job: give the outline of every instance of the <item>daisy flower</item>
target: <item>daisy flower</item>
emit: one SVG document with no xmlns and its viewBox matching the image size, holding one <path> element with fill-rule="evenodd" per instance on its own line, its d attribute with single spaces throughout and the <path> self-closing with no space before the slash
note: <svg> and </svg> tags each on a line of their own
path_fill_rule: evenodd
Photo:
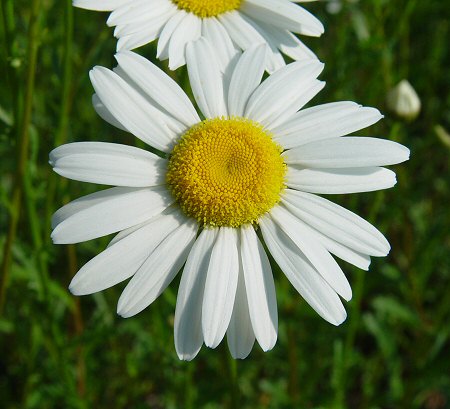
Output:
<svg viewBox="0 0 450 409">
<path fill-rule="evenodd" d="M 59 209 L 53 217 L 53 242 L 60 244 L 76 243 L 118 232 L 106 249 L 81 268 L 69 286 L 75 296 L 94 293 L 131 278 L 119 299 L 117 311 L 122 317 L 130 317 L 142 311 L 160 295 L 184 266 L 178 292 L 175 315 L 175 346 L 180 359 L 190 360 L 198 353 L 203 342 L 212 349 L 220 343 L 226 333 L 231 354 L 236 358 L 247 357 L 256 339 L 264 351 L 271 350 L 277 339 L 277 309 L 274 282 L 266 248 L 294 287 L 320 316 L 336 326 L 345 321 L 346 313 L 340 298 L 350 301 L 352 293 L 347 279 L 332 254 L 363 269 L 368 269 L 371 256 L 386 256 L 390 245 L 379 231 L 360 217 L 316 194 L 365 192 L 392 187 L 396 181 L 394 172 L 381 167 L 405 161 L 409 155 L 408 149 L 394 142 L 374 138 L 343 136 L 377 122 L 382 116 L 377 109 L 363 107 L 352 102 L 338 102 L 300 110 L 324 85 L 316 79 L 324 65 L 316 60 L 291 63 L 261 82 L 266 49 L 264 45 L 253 47 L 241 54 L 229 76 L 222 76 L 209 43 L 202 38 L 187 46 L 188 72 L 199 113 L 179 86 L 151 62 L 130 51 L 117 53 L 118 66 L 114 71 L 96 66 L 90 74 L 95 93 L 93 98 L 95 109 L 106 121 L 133 134 L 152 147 L 154 152 L 114 143 L 85 142 L 63 145 L 50 153 L 50 163 L 58 174 L 74 180 L 116 186 L 80 198 Z"/>
<path fill-rule="evenodd" d="M 244 50 L 255 44 L 265 43 L 269 49 L 264 64 L 270 73 L 285 65 L 282 53 L 295 60 L 315 58 L 314 53 L 305 46 L 293 33 L 311 36 L 320 36 L 324 30 L 320 21 L 302 7 L 289 0 L 73 0 L 74 6 L 87 9 L 103 11 L 112 11 L 106 23 L 110 26 L 115 26 L 114 36 L 118 38 L 117 51 L 131 50 L 153 41 L 158 38 L 157 57 L 162 60 L 169 59 L 169 67 L 172 71 L 186 63 L 186 44 L 202 36 L 208 39 L 214 46 L 214 51 L 223 71 L 238 49 Z"/>
</svg>

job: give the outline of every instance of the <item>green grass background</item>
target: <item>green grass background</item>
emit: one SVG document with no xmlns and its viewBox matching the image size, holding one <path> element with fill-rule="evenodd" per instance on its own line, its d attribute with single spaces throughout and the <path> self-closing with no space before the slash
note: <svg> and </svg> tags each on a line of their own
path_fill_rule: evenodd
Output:
<svg viewBox="0 0 450 409">
<path fill-rule="evenodd" d="M 350 317 L 338 328 L 323 321 L 291 287 L 280 271 L 275 270 L 280 322 L 278 343 L 270 353 L 263 353 L 257 345 L 245 361 L 233 361 L 224 342 L 214 351 L 204 347 L 193 363 L 179 362 L 173 346 L 173 318 L 178 278 L 150 308 L 128 320 L 115 315 L 116 303 L 124 284 L 91 296 L 76 298 L 66 288 L 76 270 L 105 247 L 107 238 L 72 246 L 54 246 L 50 241 L 49 217 L 65 202 L 98 189 L 98 186 L 69 181 L 52 174 L 47 162 L 50 149 L 65 142 L 93 140 L 135 144 L 135 138 L 106 124 L 95 113 L 91 105 L 92 90 L 87 71 L 95 65 L 114 66 L 115 38 L 105 24 L 106 14 L 73 9 L 70 0 L 1 0 L 0 19 L 0 209 L 1 283 L 0 304 L 0 408 L 421 408 L 431 409 L 450 408 L 449 285 L 449 173 L 450 127 L 449 66 L 449 4 L 441 0 L 364 0 L 344 3 L 341 13 L 329 15 L 323 2 L 305 4 L 325 23 L 326 33 L 319 39 L 304 40 L 327 65 L 321 77 L 328 83 L 313 104 L 350 99 L 385 112 L 384 120 L 359 134 L 383 137 L 403 143 L 411 149 L 411 161 L 396 167 L 398 186 L 387 191 L 332 197 L 372 222 L 386 234 L 393 248 L 389 257 L 372 261 L 370 272 L 363 272 L 342 263 L 354 290 L 354 299 L 346 305 Z M 422 113 L 414 122 L 403 122 L 387 112 L 385 103 L 387 91 L 404 77 L 410 80 L 422 100 Z M 171 74 L 187 88 L 186 72 L 184 67 Z M 155 56 L 155 45 L 147 45 L 138 51 L 149 58 Z"/>
</svg>

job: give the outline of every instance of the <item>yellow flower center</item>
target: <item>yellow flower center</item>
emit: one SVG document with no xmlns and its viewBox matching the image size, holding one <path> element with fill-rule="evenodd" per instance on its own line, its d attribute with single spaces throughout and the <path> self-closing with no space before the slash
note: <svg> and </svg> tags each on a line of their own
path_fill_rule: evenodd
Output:
<svg viewBox="0 0 450 409">
<path fill-rule="evenodd" d="M 243 118 L 234 117 L 209 119 L 201 122 L 188 130 L 174 148 L 168 164 L 167 181 L 169 188 L 184 212 L 189 216 L 197 219 L 199 223 L 208 226 L 224 226 L 237 227 L 244 224 L 256 222 L 259 217 L 271 209 L 280 199 L 280 195 L 284 187 L 284 179 L 286 167 L 281 156 L 282 149 L 272 140 L 271 135 L 256 122 Z"/>
<path fill-rule="evenodd" d="M 226 12 L 234 10 L 239 8 L 241 4 L 242 0 L 171 0 L 178 8 L 194 14 L 201 18 L 217 16 Z"/>
</svg>

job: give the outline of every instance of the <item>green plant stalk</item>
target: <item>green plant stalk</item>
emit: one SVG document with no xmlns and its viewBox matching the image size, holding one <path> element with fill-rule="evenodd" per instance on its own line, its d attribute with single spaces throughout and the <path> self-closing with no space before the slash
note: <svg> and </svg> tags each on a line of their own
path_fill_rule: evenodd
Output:
<svg viewBox="0 0 450 409">
<path fill-rule="evenodd" d="M 61 107 L 59 114 L 59 118 L 58 127 L 55 136 L 54 143 L 54 147 L 61 145 L 67 140 L 67 133 L 69 122 L 70 112 L 72 104 L 72 81 L 73 77 L 72 62 L 73 36 L 73 9 L 71 0 L 66 0 L 65 15 L 64 51 L 63 60 L 63 77 L 62 84 Z M 56 194 L 61 185 L 57 183 L 62 179 L 50 171 L 49 178 L 49 182 L 47 192 L 45 229 L 50 229 L 51 217 L 54 211 L 54 205 Z M 48 242 L 50 238 L 49 233 L 46 236 Z"/>
<path fill-rule="evenodd" d="M 18 101 L 19 91 L 17 84 L 17 75 L 11 64 L 11 60 L 13 55 L 12 44 L 13 44 L 12 35 L 15 26 L 12 0 L 2 0 L 0 9 L 2 15 L 1 20 L 3 24 L 3 47 L 0 47 L 2 49 L 3 59 L 5 66 L 5 71 L 9 88 L 9 93 L 12 103 L 12 109 L 13 123 L 16 127 L 19 122 L 20 110 L 20 106 Z"/>
<path fill-rule="evenodd" d="M 31 6 L 31 11 L 28 34 L 28 46 L 27 50 L 28 62 L 26 73 L 26 86 L 24 98 L 24 106 L 22 120 L 18 127 L 17 147 L 18 149 L 18 164 L 16 169 L 15 180 L 12 197 L 12 204 L 10 216 L 10 222 L 4 249 L 4 254 L 0 270 L 1 271 L 0 284 L 0 316 L 2 313 L 6 298 L 8 283 L 12 260 L 12 250 L 14 242 L 16 238 L 17 230 L 22 204 L 24 179 L 26 176 L 26 170 L 29 147 L 29 130 L 32 114 L 37 57 L 39 45 L 39 13 L 41 0 L 33 0 Z"/>
</svg>

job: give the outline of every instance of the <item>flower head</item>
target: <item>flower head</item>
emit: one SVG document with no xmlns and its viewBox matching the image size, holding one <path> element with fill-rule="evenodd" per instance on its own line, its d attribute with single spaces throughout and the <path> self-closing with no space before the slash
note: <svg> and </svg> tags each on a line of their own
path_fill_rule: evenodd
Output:
<svg viewBox="0 0 450 409">
<path fill-rule="evenodd" d="M 351 299 L 351 287 L 332 254 L 364 269 L 368 268 L 371 256 L 385 256 L 389 251 L 389 244 L 379 231 L 357 215 L 315 194 L 364 192 L 392 187 L 395 183 L 395 173 L 379 166 L 402 162 L 410 156 L 408 149 L 396 143 L 380 139 L 343 136 L 377 122 L 382 116 L 376 109 L 363 107 L 351 102 L 339 102 L 301 109 L 324 85 L 316 79 L 324 66 L 316 60 L 291 63 L 262 81 L 265 46 L 253 47 L 243 53 L 229 76 L 223 77 L 207 41 L 201 39 L 187 46 L 188 69 L 194 97 L 205 119 L 201 118 L 180 87 L 149 61 L 129 51 L 117 53 L 118 68 L 113 71 L 98 66 L 91 71 L 95 109 L 108 122 L 132 133 L 161 153 L 157 155 L 148 151 L 118 144 L 90 142 L 68 144 L 55 149 L 49 157 L 56 173 L 77 180 L 116 186 L 81 198 L 61 208 L 54 215 L 52 237 L 55 243 L 75 243 L 118 232 L 106 250 L 82 267 L 70 284 L 70 290 L 77 295 L 97 292 L 131 278 L 119 300 L 118 313 L 126 318 L 139 313 L 158 297 L 184 265 L 175 311 L 175 344 L 179 358 L 190 360 L 197 354 L 203 342 L 214 349 L 226 334 L 232 355 L 240 359 L 248 355 L 256 339 L 265 352 L 273 347 L 277 338 L 277 310 L 274 280 L 263 242 L 291 283 L 311 306 L 330 323 L 338 326 L 347 316 L 340 298 Z M 210 65 L 201 64 L 198 54 L 212 59 Z"/>
<path fill-rule="evenodd" d="M 387 105 L 389 110 L 401 118 L 410 121 L 415 119 L 419 115 L 421 108 L 421 102 L 419 97 L 415 90 L 409 82 L 408 80 L 404 79 L 393 88 L 387 95 Z"/>
<path fill-rule="evenodd" d="M 202 36 L 208 39 L 214 46 L 215 58 L 219 59 L 223 71 L 239 50 L 244 50 L 255 44 L 266 44 L 268 51 L 263 65 L 271 72 L 285 65 L 282 53 L 295 60 L 311 59 L 316 57 L 293 33 L 319 37 L 323 32 L 323 26 L 312 14 L 289 0 L 113 0 L 73 0 L 74 6 L 93 10 L 112 11 L 108 19 L 108 25 L 116 27 L 114 34 L 118 38 L 117 51 L 131 50 L 158 39 L 157 57 L 162 60 L 169 59 L 169 67 L 173 70 L 186 63 L 186 46 L 189 41 L 195 40 Z"/>
</svg>

